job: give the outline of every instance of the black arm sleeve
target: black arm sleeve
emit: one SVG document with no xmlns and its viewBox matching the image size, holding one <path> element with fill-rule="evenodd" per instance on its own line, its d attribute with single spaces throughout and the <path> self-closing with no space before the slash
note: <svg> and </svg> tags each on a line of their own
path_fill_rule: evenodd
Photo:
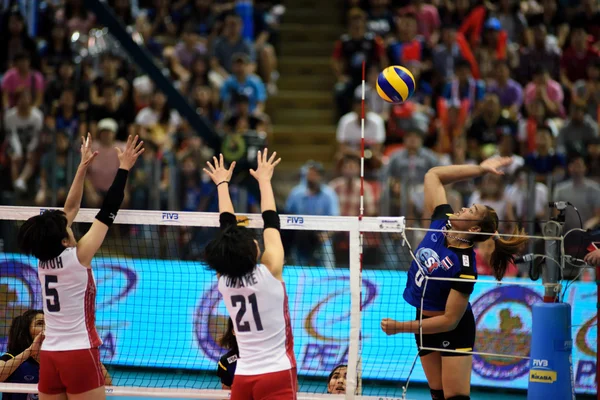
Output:
<svg viewBox="0 0 600 400">
<path fill-rule="evenodd" d="M 279 214 L 275 211 L 271 210 L 267 210 L 262 213 L 262 216 L 264 224 L 264 229 L 271 228 L 277 229 L 279 232 L 280 228 L 280 223 Z"/>
<path fill-rule="evenodd" d="M 458 278 L 462 281 L 452 281 L 451 288 L 469 296 L 473 292 L 477 277 L 477 273 L 475 261 L 472 248 L 456 251 L 457 258 L 461 267 L 459 271 L 455 274 L 454 278 Z"/>
<path fill-rule="evenodd" d="M 235 215 L 231 213 L 227 212 L 224 212 L 220 214 L 220 227 L 221 229 L 225 229 L 231 226 L 237 225 L 237 220 Z"/>
<path fill-rule="evenodd" d="M 114 221 L 124 198 L 124 191 L 128 175 L 128 171 L 124 169 L 119 169 L 110 188 L 106 194 L 101 208 L 95 218 L 109 227 L 110 227 Z"/>
<path fill-rule="evenodd" d="M 14 358 L 13 356 L 7 353 L 6 353 L 1 356 L 0 357 L 0 361 L 8 361 Z"/>
<path fill-rule="evenodd" d="M 452 208 L 449 204 L 441 204 L 436 207 L 433 212 L 431 219 L 434 220 L 447 220 L 448 218 L 447 214 L 453 214 L 454 212 Z"/>
</svg>

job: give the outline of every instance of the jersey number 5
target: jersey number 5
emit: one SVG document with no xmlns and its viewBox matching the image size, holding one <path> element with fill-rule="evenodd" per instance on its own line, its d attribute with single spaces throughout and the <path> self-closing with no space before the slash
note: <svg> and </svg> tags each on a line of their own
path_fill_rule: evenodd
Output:
<svg viewBox="0 0 600 400">
<path fill-rule="evenodd" d="M 242 322 L 247 309 L 246 302 L 247 304 L 246 298 L 241 295 L 235 295 L 231 297 L 231 302 L 233 307 L 240 307 L 236 315 L 235 321 L 237 330 L 239 332 L 247 332 L 251 331 L 250 322 Z M 255 294 L 251 294 L 247 299 L 251 306 L 254 320 L 258 331 L 262 331 L 263 327 L 258 309 L 257 299 Z"/>
<path fill-rule="evenodd" d="M 58 280 L 57 276 L 53 275 L 45 275 L 45 292 L 46 302 L 47 308 L 49 312 L 59 312 L 61 308 L 60 309 L 59 295 L 57 289 L 53 287 L 50 287 L 50 284 L 57 284 Z"/>
</svg>

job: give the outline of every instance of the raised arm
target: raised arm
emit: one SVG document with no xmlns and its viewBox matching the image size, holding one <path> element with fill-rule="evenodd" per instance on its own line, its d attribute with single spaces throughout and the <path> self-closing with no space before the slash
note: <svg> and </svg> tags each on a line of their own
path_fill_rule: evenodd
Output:
<svg viewBox="0 0 600 400">
<path fill-rule="evenodd" d="M 112 184 L 105 196 L 104 201 L 97 216 L 89 230 L 79 241 L 77 245 L 77 256 L 81 264 L 90 267 L 92 259 L 101 246 L 108 231 L 115 219 L 124 197 L 125 187 L 129 171 L 133 166 L 140 155 L 144 152 L 143 145 L 143 141 L 138 142 L 138 135 L 134 139 L 130 136 L 127 141 L 125 152 L 116 147 L 120 163 L 120 166 Z"/>
<path fill-rule="evenodd" d="M 258 181 L 261 197 L 261 208 L 264 224 L 263 237 L 265 249 L 261 259 L 262 263 L 266 266 L 275 278 L 281 280 L 282 276 L 284 261 L 284 250 L 279 229 L 280 225 L 278 212 L 277 213 L 275 200 L 271 182 L 275 166 L 279 164 L 281 160 L 276 158 L 276 151 L 268 158 L 268 151 L 266 148 L 263 153 L 259 151 L 257 155 L 258 165 L 256 170 L 250 170 L 250 174 Z"/>
<path fill-rule="evenodd" d="M 234 210 L 229 191 L 229 184 L 236 164 L 235 160 L 230 166 L 229 169 L 226 169 L 222 153 L 217 160 L 217 157 L 213 157 L 213 165 L 208 160 L 206 164 L 208 168 L 204 168 L 203 170 L 213 181 L 217 187 L 219 211 L 221 214 L 226 213 L 234 214 Z"/>
<path fill-rule="evenodd" d="M 64 205 L 64 211 L 66 215 L 68 223 L 68 226 L 71 226 L 79 211 L 81 203 L 87 169 L 97 155 L 99 153 L 91 151 L 92 145 L 91 133 L 87 133 L 87 138 L 82 137 L 81 154 L 81 160 L 72 183 Z"/>
<path fill-rule="evenodd" d="M 17 369 L 20 365 L 31 357 L 34 357 L 35 359 L 39 359 L 39 354 L 40 348 L 44 338 L 44 334 L 40 333 L 34 339 L 32 344 L 26 349 L 21 353 L 17 355 L 9 355 L 10 359 L 0 360 L 0 382 L 6 381 Z"/>
<path fill-rule="evenodd" d="M 444 186 L 445 185 L 464 180 L 472 179 L 483 175 L 487 173 L 502 175 L 501 168 L 510 165 L 511 161 L 511 157 L 496 157 L 485 160 L 479 165 L 456 165 L 435 167 L 429 170 L 425 176 L 424 185 L 425 202 L 424 207 L 424 211 L 425 215 L 431 215 L 436 207 L 447 202 L 446 194 Z"/>
</svg>

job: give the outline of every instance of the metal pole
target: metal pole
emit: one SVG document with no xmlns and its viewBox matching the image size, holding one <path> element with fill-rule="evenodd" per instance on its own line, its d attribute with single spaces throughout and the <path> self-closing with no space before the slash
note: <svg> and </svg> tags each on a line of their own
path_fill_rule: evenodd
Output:
<svg viewBox="0 0 600 400">
<path fill-rule="evenodd" d="M 534 236 L 535 232 L 535 216 L 536 194 L 536 175 L 534 171 L 529 171 L 527 175 L 527 197 L 525 210 L 526 210 L 525 216 L 527 223 L 527 229 L 528 235 Z M 529 246 L 528 251 L 530 253 L 535 253 L 534 248 L 535 244 L 534 241 L 529 241 L 528 246 Z"/>
<path fill-rule="evenodd" d="M 559 213 L 557 217 L 553 218 L 546 223 L 543 229 L 543 235 L 546 237 L 560 237 L 561 239 L 557 240 L 549 240 L 545 241 L 545 251 L 546 259 L 544 263 L 542 274 L 542 281 L 545 287 L 544 302 L 551 303 L 556 302 L 558 295 L 558 289 L 560 274 L 560 270 L 562 266 L 559 260 L 562 256 L 561 251 L 561 244 L 565 217 L 566 203 L 558 209 Z"/>
</svg>

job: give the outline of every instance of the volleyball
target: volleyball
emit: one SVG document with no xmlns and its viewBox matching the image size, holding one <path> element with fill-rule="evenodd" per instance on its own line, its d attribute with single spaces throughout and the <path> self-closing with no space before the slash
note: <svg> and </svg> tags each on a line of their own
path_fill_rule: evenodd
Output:
<svg viewBox="0 0 600 400">
<path fill-rule="evenodd" d="M 401 66 L 390 66 L 381 72 L 378 77 L 376 88 L 380 97 L 387 102 L 392 103 L 402 103 L 411 97 L 414 92 L 416 85 L 414 77 L 410 71 L 406 68 Z"/>
</svg>

